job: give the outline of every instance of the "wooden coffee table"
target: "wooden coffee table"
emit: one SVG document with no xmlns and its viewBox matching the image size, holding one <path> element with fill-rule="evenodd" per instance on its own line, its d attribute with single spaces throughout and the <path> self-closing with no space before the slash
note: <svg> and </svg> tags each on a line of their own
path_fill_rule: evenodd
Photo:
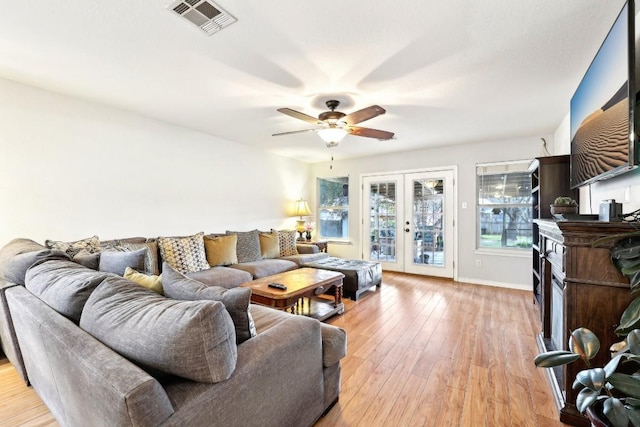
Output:
<svg viewBox="0 0 640 427">
<path fill-rule="evenodd" d="M 239 286 L 252 288 L 251 302 L 263 305 L 323 320 L 335 314 L 341 314 L 345 311 L 342 297 L 343 273 L 313 268 L 301 268 L 245 283 Z M 334 301 L 317 297 L 334 286 Z M 288 288 L 284 290 L 268 287 L 271 283 L 279 283 L 284 285 Z"/>
</svg>

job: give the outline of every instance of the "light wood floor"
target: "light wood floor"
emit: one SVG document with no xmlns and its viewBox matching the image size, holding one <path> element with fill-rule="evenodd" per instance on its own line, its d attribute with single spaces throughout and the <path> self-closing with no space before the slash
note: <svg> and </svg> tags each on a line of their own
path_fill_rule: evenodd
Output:
<svg viewBox="0 0 640 427">
<path fill-rule="evenodd" d="M 532 361 L 537 352 L 535 335 L 539 329 L 537 307 L 533 305 L 530 292 L 464 284 L 438 279 L 388 272 L 384 272 L 382 288 L 363 296 L 358 302 L 347 300 L 345 314 L 333 318 L 328 322 L 346 329 L 348 336 L 348 354 L 342 362 L 342 390 L 338 403 L 315 427 L 342 426 L 527 426 L 553 427 L 561 426 L 543 370 L 535 368 Z M 26 387 L 9 363 L 0 361 L 0 426 L 58 426 L 32 389 Z"/>
</svg>

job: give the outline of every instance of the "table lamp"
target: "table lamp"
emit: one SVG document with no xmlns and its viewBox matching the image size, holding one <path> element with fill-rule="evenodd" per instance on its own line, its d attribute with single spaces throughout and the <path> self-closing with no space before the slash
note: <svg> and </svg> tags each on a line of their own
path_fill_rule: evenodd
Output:
<svg viewBox="0 0 640 427">
<path fill-rule="evenodd" d="M 295 202 L 293 213 L 294 216 L 298 216 L 298 219 L 296 221 L 296 231 L 300 233 L 300 235 L 297 240 L 304 241 L 303 233 L 305 232 L 305 221 L 302 216 L 310 216 L 311 214 L 307 201 L 303 199 L 300 199 Z"/>
</svg>

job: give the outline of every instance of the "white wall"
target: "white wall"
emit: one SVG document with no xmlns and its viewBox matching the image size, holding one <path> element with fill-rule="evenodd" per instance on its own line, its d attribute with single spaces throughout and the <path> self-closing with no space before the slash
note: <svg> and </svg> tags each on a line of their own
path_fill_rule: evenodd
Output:
<svg viewBox="0 0 640 427">
<path fill-rule="evenodd" d="M 513 140 L 469 144 L 450 147 L 444 147 L 333 162 L 333 170 L 329 169 L 329 162 L 312 165 L 312 175 L 323 178 L 334 176 L 350 176 L 350 216 L 351 244 L 330 243 L 329 250 L 332 255 L 357 259 L 361 259 L 361 249 L 360 200 L 361 196 L 360 179 L 361 174 L 421 169 L 457 165 L 458 169 L 457 193 L 459 202 L 456 207 L 458 214 L 458 280 L 492 285 L 531 289 L 531 251 L 520 252 L 521 257 L 507 257 L 500 255 L 476 252 L 476 163 L 531 159 L 540 154 L 540 136 Z M 476 259 L 481 259 L 482 267 L 476 267 Z M 552 135 L 545 135 L 547 141 L 553 142 Z M 462 203 L 468 204 L 466 209 L 461 209 Z"/>
<path fill-rule="evenodd" d="M 119 110 L 0 79 L 0 246 L 17 237 L 27 237 L 42 242 L 46 239 L 75 240 L 96 234 L 105 239 L 137 235 L 148 236 L 192 234 L 199 231 L 218 232 L 228 229 L 242 230 L 293 227 L 295 222 L 286 212 L 291 201 L 307 195 L 306 191 L 310 188 L 309 165 L 205 134 Z"/>
<path fill-rule="evenodd" d="M 580 213 L 585 214 L 598 214 L 599 210 L 599 206 L 602 200 L 614 199 L 619 203 L 623 203 L 623 212 L 628 213 L 632 212 L 640 208 L 640 170 L 637 169 L 628 173 L 607 180 L 594 183 L 580 188 Z M 556 130 L 554 135 L 555 143 L 555 154 L 570 154 L 570 136 L 569 113 Z M 625 193 L 630 196 L 629 201 L 625 202 Z"/>
</svg>

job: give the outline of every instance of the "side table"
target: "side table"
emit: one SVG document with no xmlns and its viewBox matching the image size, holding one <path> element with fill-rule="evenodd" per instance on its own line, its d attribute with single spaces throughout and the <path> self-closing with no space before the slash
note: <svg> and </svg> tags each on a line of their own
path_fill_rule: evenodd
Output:
<svg viewBox="0 0 640 427">
<path fill-rule="evenodd" d="M 322 252 L 327 253 L 328 247 L 328 241 L 308 241 L 305 243 L 314 245 L 318 247 L 321 253 Z"/>
</svg>

